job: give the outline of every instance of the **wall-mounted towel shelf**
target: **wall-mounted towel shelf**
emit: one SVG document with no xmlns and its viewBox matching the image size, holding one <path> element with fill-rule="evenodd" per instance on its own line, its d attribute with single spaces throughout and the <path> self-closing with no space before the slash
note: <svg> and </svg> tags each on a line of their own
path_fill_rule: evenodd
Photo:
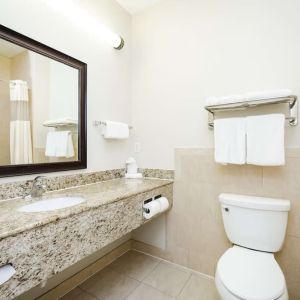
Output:
<svg viewBox="0 0 300 300">
<path fill-rule="evenodd" d="M 45 127 L 50 127 L 59 128 L 69 126 L 76 126 L 78 125 L 78 121 L 77 120 L 63 119 L 59 119 L 57 120 L 53 120 L 44 122 L 43 125 Z"/>
<path fill-rule="evenodd" d="M 291 95 L 292 96 L 276 98 L 263 99 L 247 101 L 232 103 L 221 104 L 208 106 L 205 106 L 205 109 L 209 112 L 209 116 L 208 125 L 210 129 L 214 129 L 214 119 L 215 113 L 224 111 L 243 110 L 253 107 L 269 105 L 276 104 L 283 104 L 285 103 L 289 105 L 289 114 L 286 118 L 291 126 L 296 126 L 298 122 L 298 107 L 297 96 Z"/>
<path fill-rule="evenodd" d="M 102 125 L 105 126 L 106 124 L 106 122 L 104 121 L 95 121 L 97 120 L 93 121 L 93 126 L 97 127 Z M 133 127 L 131 126 L 129 126 L 129 129 L 133 129 Z"/>
</svg>

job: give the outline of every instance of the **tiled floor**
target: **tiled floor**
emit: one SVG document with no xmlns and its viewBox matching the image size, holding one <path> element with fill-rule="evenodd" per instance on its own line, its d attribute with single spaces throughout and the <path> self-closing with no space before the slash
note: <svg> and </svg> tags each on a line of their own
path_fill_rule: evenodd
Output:
<svg viewBox="0 0 300 300">
<path fill-rule="evenodd" d="M 135 251 L 130 251 L 125 254 L 103 270 L 98 273 L 62 298 L 62 300 L 162 300 L 219 300 L 219 298 L 213 280 L 208 279 L 181 267 Z"/>
</svg>

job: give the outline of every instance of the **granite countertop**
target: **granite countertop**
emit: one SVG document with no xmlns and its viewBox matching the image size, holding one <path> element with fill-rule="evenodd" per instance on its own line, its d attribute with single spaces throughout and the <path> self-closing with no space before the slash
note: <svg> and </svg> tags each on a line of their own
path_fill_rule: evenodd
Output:
<svg viewBox="0 0 300 300">
<path fill-rule="evenodd" d="M 42 198 L 28 199 L 18 198 L 0 201 L 0 240 L 6 237 L 14 235 L 48 223 L 54 222 L 59 219 L 65 218 L 88 210 L 97 208 L 103 205 L 124 199 L 150 190 L 164 186 L 172 183 L 172 180 L 154 179 L 147 178 L 139 179 L 128 179 L 120 178 L 91 184 L 45 193 Z M 71 207 L 52 211 L 29 213 L 16 211 L 20 207 L 46 198 L 57 197 L 60 196 L 82 196 L 86 201 L 78 205 Z"/>
</svg>

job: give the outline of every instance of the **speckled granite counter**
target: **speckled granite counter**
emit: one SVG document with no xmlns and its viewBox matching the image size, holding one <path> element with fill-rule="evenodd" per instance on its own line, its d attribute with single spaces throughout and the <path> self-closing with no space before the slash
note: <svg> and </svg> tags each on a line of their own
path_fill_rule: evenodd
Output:
<svg viewBox="0 0 300 300">
<path fill-rule="evenodd" d="M 47 193 L 46 198 L 51 197 L 71 195 L 82 196 L 87 200 L 79 205 L 68 208 L 50 212 L 28 213 L 18 212 L 17 208 L 33 201 L 32 200 L 16 199 L 5 201 L 0 201 L 0 265 L 12 263 L 17 272 L 9 281 L 0 286 L 0 299 L 12 299 L 75 263 L 142 225 L 145 221 L 142 215 L 142 204 L 144 200 L 159 194 L 167 197 L 172 203 L 172 181 L 156 179 L 114 179 L 93 184 Z"/>
</svg>

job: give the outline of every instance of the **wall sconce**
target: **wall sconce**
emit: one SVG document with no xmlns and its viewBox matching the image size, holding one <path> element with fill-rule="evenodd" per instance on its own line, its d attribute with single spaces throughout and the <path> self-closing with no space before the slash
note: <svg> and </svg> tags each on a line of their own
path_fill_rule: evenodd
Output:
<svg viewBox="0 0 300 300">
<path fill-rule="evenodd" d="M 75 26 L 87 32 L 97 39 L 101 39 L 105 41 L 112 46 L 117 50 L 121 50 L 125 45 L 124 39 L 112 31 L 103 24 L 96 18 L 90 15 L 84 8 L 80 7 L 72 0 L 44 0 L 42 1 L 53 10 L 63 16 L 71 22 Z"/>
</svg>

